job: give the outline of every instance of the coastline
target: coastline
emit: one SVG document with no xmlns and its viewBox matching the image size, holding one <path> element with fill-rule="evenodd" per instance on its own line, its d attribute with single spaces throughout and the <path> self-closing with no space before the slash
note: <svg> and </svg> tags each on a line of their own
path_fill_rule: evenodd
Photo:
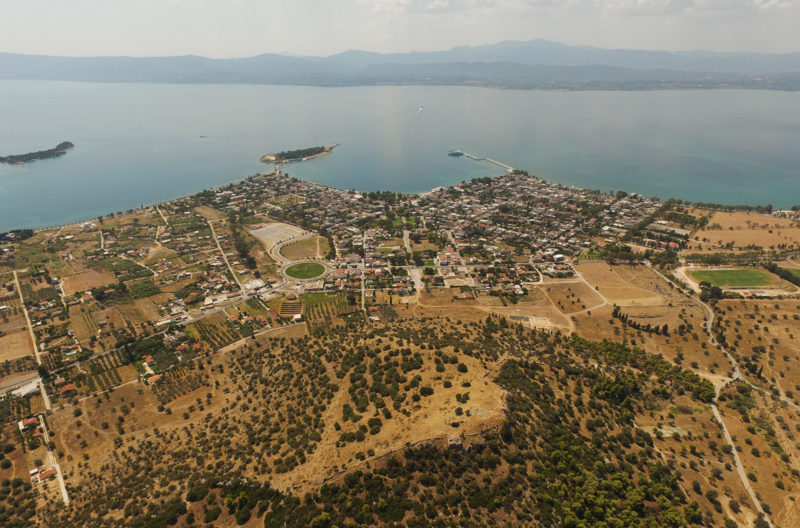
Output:
<svg viewBox="0 0 800 528">
<path fill-rule="evenodd" d="M 273 163 L 273 172 L 257 173 L 221 184 L 204 188 L 194 192 L 140 205 L 132 210 L 139 211 L 170 203 L 174 201 L 184 199 L 196 194 L 207 190 L 214 191 L 226 186 L 238 184 L 250 178 L 275 174 L 282 164 L 289 163 L 288 162 Z M 68 223 L 51 225 L 39 227 L 21 226 L 8 229 L 7 232 L 26 229 L 31 229 L 36 233 L 75 226 L 87 222 L 96 220 L 97 216 L 82 218 Z M 717 203 L 693 202 L 682 200 L 688 205 L 692 205 L 702 209 L 727 208 L 744 211 L 748 208 L 754 208 L 762 206 L 741 204 L 733 205 Z M 289 177 L 314 185 L 330 189 L 345 190 L 336 187 L 289 175 Z M 423 195 L 442 188 L 444 186 L 435 186 L 426 190 L 412 193 L 400 193 L 408 196 Z M 544 181 L 569 187 L 575 187 L 563 183 L 538 176 L 534 173 L 530 173 L 531 176 Z M 507 170 L 489 177 L 494 178 L 503 176 L 514 171 Z M 124 213 L 120 210 L 106 213 L 102 217 Z M 306 159 L 318 158 L 331 153 L 327 151 Z M 671 200 L 675 198 L 656 197 L 663 201 Z M 527 172 L 525 169 L 513 169 Z M 458 183 L 444 187 L 450 187 Z M 296 162 L 305 160 L 294 160 Z"/>
</svg>

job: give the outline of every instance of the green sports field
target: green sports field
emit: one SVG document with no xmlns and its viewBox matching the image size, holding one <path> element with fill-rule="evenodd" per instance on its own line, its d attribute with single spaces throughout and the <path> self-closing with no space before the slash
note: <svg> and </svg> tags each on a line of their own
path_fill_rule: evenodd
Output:
<svg viewBox="0 0 800 528">
<path fill-rule="evenodd" d="M 691 272 L 692 277 L 699 282 L 706 281 L 715 286 L 726 288 L 735 287 L 761 287 L 773 284 L 775 280 L 772 275 L 765 271 L 754 269 L 729 269 L 724 270 L 711 270 L 695 271 Z"/>
<path fill-rule="evenodd" d="M 311 262 L 306 262 L 293 265 L 289 267 L 285 271 L 286 275 L 298 279 L 311 279 L 322 275 L 325 271 L 325 267 L 319 263 Z"/>
</svg>

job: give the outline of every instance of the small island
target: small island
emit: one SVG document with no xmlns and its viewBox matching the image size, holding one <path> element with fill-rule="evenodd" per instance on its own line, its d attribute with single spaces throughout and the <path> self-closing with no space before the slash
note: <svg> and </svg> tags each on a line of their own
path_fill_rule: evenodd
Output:
<svg viewBox="0 0 800 528">
<path fill-rule="evenodd" d="M 60 143 L 51 149 L 23 154 L 4 156 L 6 157 L 0 156 L 0 163 L 4 163 L 18 165 L 35 161 L 59 157 L 65 154 L 70 149 L 74 147 L 73 143 L 67 141 Z"/>
<path fill-rule="evenodd" d="M 334 144 L 329 146 L 319 146 L 281 152 L 274 154 L 268 154 L 261 157 L 261 161 L 265 163 L 284 163 L 302 161 L 326 155 L 330 153 L 338 145 Z"/>
</svg>

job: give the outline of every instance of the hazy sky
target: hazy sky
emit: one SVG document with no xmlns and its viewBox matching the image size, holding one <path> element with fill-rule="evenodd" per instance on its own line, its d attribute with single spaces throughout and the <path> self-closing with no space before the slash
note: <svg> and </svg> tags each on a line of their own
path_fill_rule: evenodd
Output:
<svg viewBox="0 0 800 528">
<path fill-rule="evenodd" d="M 328 55 L 352 48 L 386 52 L 443 49 L 458 45 L 541 38 L 572 44 L 649 49 L 787 52 L 800 50 L 800 0 L 0 0 L 0 51 L 24 53 L 71 55 L 122 55 L 143 56 L 192 54 L 216 57 L 248 56 L 269 52 Z"/>
</svg>

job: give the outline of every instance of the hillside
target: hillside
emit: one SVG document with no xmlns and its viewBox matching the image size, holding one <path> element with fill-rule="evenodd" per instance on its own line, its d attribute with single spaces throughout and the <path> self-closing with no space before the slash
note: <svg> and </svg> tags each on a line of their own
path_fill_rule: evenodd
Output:
<svg viewBox="0 0 800 528">
<path fill-rule="evenodd" d="M 105 526 L 123 519 L 128 526 L 159 526 L 170 517 L 187 526 L 194 519 L 234 516 L 239 523 L 263 516 L 265 526 L 330 526 L 346 523 L 389 525 L 403 520 L 407 526 L 444 525 L 459 518 L 462 526 L 535 522 L 542 526 L 623 522 L 625 526 L 682 526 L 685 519 L 700 520 L 703 497 L 695 493 L 659 440 L 636 424 L 675 405 L 701 407 L 714 393 L 709 383 L 658 358 L 623 346 L 538 333 L 490 316 L 482 321 L 404 319 L 368 330 L 344 326 L 318 339 L 274 337 L 198 361 L 191 368 L 209 388 L 159 407 L 147 390 L 123 390 L 81 402 L 82 415 L 65 408 L 50 420 L 68 461 L 63 467 L 69 477 L 73 509 L 50 508 L 45 514 L 49 526 Z M 116 434 L 102 425 L 102 419 L 118 423 Z M 719 432 L 701 425 L 714 438 Z"/>
<path fill-rule="evenodd" d="M 489 86 L 524 89 L 607 89 L 618 90 L 661 89 L 744 88 L 794 90 L 800 88 L 800 54 L 719 53 L 698 51 L 678 52 L 592 48 L 583 46 L 569 46 L 554 42 L 534 40 L 525 42 L 512 41 L 482 46 L 463 46 L 444 51 L 385 54 L 354 50 L 326 57 L 302 57 L 273 54 L 231 59 L 213 59 L 195 56 L 157 57 L 59 57 L 0 53 L 0 79 L 62 80 L 98 82 L 210 83 L 234 83 L 339 86 L 398 84 Z"/>
</svg>

